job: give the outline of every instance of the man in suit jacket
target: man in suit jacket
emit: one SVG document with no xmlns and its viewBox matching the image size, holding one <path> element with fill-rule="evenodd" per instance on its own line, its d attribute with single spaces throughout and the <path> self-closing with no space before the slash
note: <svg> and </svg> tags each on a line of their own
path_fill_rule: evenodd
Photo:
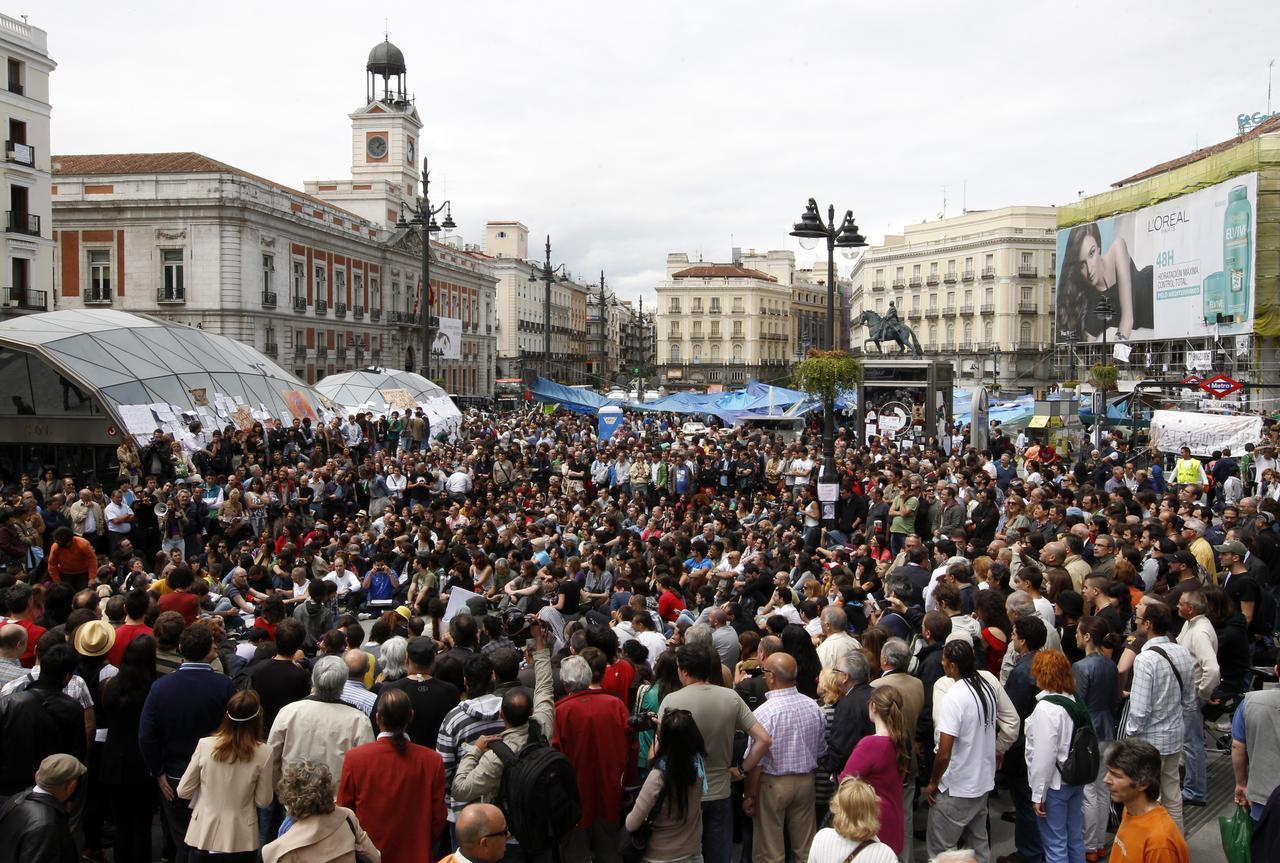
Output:
<svg viewBox="0 0 1280 863">
<path fill-rule="evenodd" d="M 56 754 L 45 757 L 35 775 L 35 785 L 11 798 L 0 810 L 0 863 L 76 863 L 81 859 L 70 830 L 67 803 L 87 769 L 80 761 L 68 754 Z"/>
<path fill-rule="evenodd" d="M 175 863 L 188 863 L 190 851 L 184 840 L 191 817 L 189 802 L 178 798 L 175 792 L 200 739 L 213 733 L 220 724 L 235 687 L 229 678 L 214 671 L 211 664 L 216 655 L 212 631 L 207 624 L 197 622 L 182 632 L 179 641 L 179 651 L 184 661 L 177 670 L 158 679 L 152 687 L 143 706 L 139 728 L 140 750 L 149 772 L 156 780 L 162 796 L 161 810 L 164 823 L 178 852 Z"/>
</svg>

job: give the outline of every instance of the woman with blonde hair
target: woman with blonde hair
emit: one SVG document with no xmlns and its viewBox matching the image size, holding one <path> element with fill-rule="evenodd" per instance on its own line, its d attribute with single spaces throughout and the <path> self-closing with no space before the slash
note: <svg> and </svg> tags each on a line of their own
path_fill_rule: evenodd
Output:
<svg viewBox="0 0 1280 863">
<path fill-rule="evenodd" d="M 844 692 L 840 685 L 839 674 L 834 668 L 824 668 L 820 673 L 818 679 L 818 702 L 822 706 L 827 728 L 833 727 L 837 702 L 843 697 Z M 815 804 L 818 822 L 822 822 L 822 817 L 835 791 L 835 779 L 831 773 L 819 766 L 815 776 Z"/>
<path fill-rule="evenodd" d="M 897 863 L 897 855 L 890 846 L 878 840 L 880 803 L 875 789 L 868 783 L 853 776 L 842 781 L 830 805 L 834 826 L 818 830 L 810 846 L 808 863 Z M 896 794 L 901 799 L 901 789 Z"/>
<path fill-rule="evenodd" d="M 194 850 L 217 855 L 217 859 L 231 863 L 252 863 L 256 860 L 259 841 L 257 810 L 271 803 L 274 787 L 271 749 L 263 740 L 261 705 L 256 691 L 246 690 L 234 694 L 228 703 L 222 723 L 213 736 L 201 739 L 176 790 L 178 797 L 193 801 L 190 825 L 184 842 Z"/>
<path fill-rule="evenodd" d="M 870 784 L 879 797 L 879 838 L 897 854 L 901 853 L 904 843 L 904 813 L 902 801 L 902 788 L 912 755 L 912 744 L 908 736 L 902 710 L 902 696 L 895 688 L 884 686 L 875 689 L 868 702 L 868 714 L 875 726 L 875 733 L 862 738 L 854 748 L 840 775 L 841 782 L 850 777 L 858 777 Z"/>
</svg>

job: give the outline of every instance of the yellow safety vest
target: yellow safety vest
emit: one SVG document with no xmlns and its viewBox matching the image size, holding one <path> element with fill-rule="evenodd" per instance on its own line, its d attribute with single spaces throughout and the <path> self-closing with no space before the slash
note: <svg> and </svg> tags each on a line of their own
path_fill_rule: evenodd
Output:
<svg viewBox="0 0 1280 863">
<path fill-rule="evenodd" d="M 1175 466 L 1175 476 L 1177 484 L 1190 484 L 1197 483 L 1200 477 L 1201 465 L 1198 459 L 1193 458 L 1189 459 L 1178 459 Z"/>
</svg>

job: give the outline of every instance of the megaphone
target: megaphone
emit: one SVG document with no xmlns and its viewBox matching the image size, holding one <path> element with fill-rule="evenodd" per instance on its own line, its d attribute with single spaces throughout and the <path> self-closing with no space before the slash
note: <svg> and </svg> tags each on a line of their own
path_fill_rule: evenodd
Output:
<svg viewBox="0 0 1280 863">
<path fill-rule="evenodd" d="M 155 504 L 153 510 L 157 519 L 162 519 L 167 515 L 168 509 L 167 505 L 161 501 Z"/>
</svg>

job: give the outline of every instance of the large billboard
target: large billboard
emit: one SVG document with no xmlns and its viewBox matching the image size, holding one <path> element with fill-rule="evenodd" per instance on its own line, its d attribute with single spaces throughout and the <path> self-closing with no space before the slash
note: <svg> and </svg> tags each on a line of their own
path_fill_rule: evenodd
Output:
<svg viewBox="0 0 1280 863">
<path fill-rule="evenodd" d="M 1189 338 L 1252 332 L 1254 301 L 1254 271 L 1257 174 L 1247 174 L 1146 208 L 1057 231 L 1056 336 L 1058 341 L 1101 342 L 1105 319 L 1107 341 L 1130 341 Z M 1108 319 L 1098 305 L 1107 298 L 1112 311 Z"/>
<path fill-rule="evenodd" d="M 462 323 L 460 319 L 447 317 L 438 317 L 438 328 L 435 333 L 433 348 L 433 354 L 437 359 L 454 360 L 461 359 Z"/>
</svg>

